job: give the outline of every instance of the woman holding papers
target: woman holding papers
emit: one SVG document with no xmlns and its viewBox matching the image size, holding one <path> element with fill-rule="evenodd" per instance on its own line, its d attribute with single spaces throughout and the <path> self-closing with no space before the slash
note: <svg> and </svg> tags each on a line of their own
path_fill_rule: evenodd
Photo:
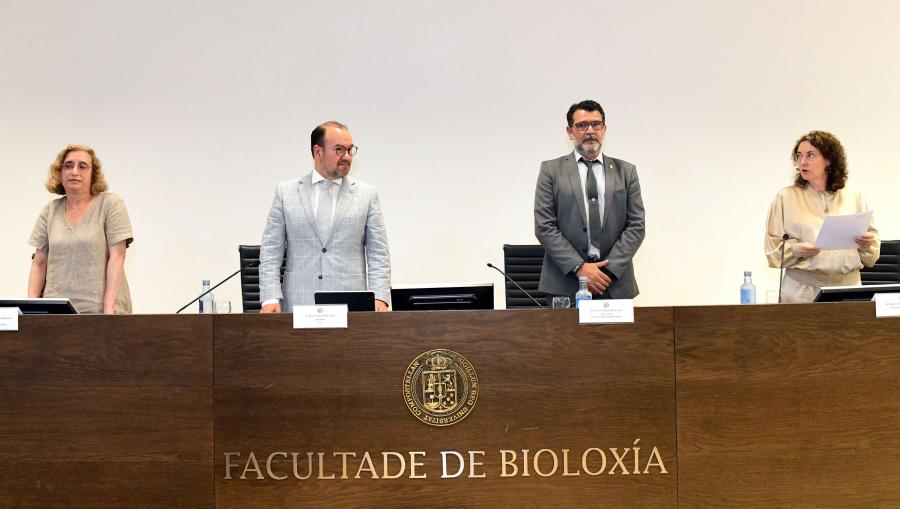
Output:
<svg viewBox="0 0 900 509">
<path fill-rule="evenodd" d="M 133 239 L 130 220 L 123 201 L 117 195 L 106 192 L 107 186 L 101 164 L 91 147 L 80 145 L 67 145 L 57 156 L 50 167 L 48 180 L 45 185 L 48 191 L 63 196 L 50 202 L 44 207 L 35 224 L 29 242 L 35 249 L 28 284 L 28 297 L 68 297 L 79 313 L 131 314 L 132 308 L 129 289 L 124 273 L 125 250 Z"/>
<path fill-rule="evenodd" d="M 792 303 L 812 302 L 821 287 L 830 286 L 857 285 L 861 283 L 859 268 L 871 267 L 879 257 L 880 245 L 873 218 L 869 217 L 868 228 L 866 232 L 852 239 L 856 249 L 820 250 L 815 243 L 826 216 L 858 214 L 867 211 L 868 207 L 858 192 L 846 189 L 847 169 L 846 157 L 840 141 L 832 134 L 821 131 L 813 131 L 803 136 L 795 143 L 792 158 L 797 172 L 794 184 L 779 191 L 769 209 L 765 245 L 769 267 L 785 267 L 781 302 Z"/>
</svg>

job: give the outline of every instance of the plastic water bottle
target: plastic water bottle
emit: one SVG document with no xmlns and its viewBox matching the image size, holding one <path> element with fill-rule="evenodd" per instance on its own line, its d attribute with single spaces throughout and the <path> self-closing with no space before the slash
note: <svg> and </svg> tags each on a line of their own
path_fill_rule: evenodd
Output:
<svg viewBox="0 0 900 509">
<path fill-rule="evenodd" d="M 579 289 L 575 295 L 576 308 L 580 307 L 581 301 L 588 300 L 592 300 L 592 295 L 587 286 L 588 277 L 579 277 Z"/>
<path fill-rule="evenodd" d="M 204 314 L 208 314 L 215 313 L 214 297 L 213 293 L 208 293 L 199 299 L 199 313 Z M 211 285 L 210 284 L 210 280 L 202 280 L 202 289 L 201 293 L 209 290 Z"/>
<path fill-rule="evenodd" d="M 752 275 L 751 271 L 744 271 L 744 281 L 740 288 L 740 304 L 756 304 L 756 288 L 752 282 Z"/>
</svg>

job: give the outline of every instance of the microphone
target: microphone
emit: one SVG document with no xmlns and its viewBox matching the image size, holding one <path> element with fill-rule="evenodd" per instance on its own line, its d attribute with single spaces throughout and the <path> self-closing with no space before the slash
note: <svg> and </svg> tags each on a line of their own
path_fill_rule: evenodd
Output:
<svg viewBox="0 0 900 509">
<path fill-rule="evenodd" d="M 201 298 L 214 290 L 223 284 L 228 281 L 236 275 L 241 272 L 246 268 L 256 265 L 259 265 L 259 260 L 251 260 L 240 267 L 238 270 L 227 277 L 208 290 L 202 293 L 176 311 L 176 314 L 178 314 L 186 308 Z"/>
<path fill-rule="evenodd" d="M 786 233 L 784 233 L 782 239 L 783 240 L 781 248 L 780 275 L 779 273 L 779 283 L 778 304 L 782 303 L 782 287 L 784 271 L 784 254 L 786 241 L 789 239 L 789 235 Z"/>
<path fill-rule="evenodd" d="M 536 299 L 517 283 L 511 278 L 502 270 L 495 266 L 490 263 L 487 263 L 487 266 L 494 269 L 500 273 L 508 280 L 511 282 L 540 308 L 542 309 L 545 307 L 539 303 Z"/>
<path fill-rule="evenodd" d="M 782 288 L 784 272 L 784 254 L 786 242 L 789 238 L 789 235 L 785 232 L 782 238 L 781 254 L 779 280 L 778 303 L 782 303 Z M 785 228 L 784 217 L 784 209 L 783 196 L 780 196 L 782 226 L 783 230 Z"/>
</svg>

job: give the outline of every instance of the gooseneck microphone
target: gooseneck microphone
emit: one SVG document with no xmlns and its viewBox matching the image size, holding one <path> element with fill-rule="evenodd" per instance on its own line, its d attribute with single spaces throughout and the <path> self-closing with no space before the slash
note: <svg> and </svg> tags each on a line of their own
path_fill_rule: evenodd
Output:
<svg viewBox="0 0 900 509">
<path fill-rule="evenodd" d="M 212 286 L 209 290 L 205 291 L 189 302 L 176 311 L 176 314 L 178 314 L 186 308 L 223 284 L 228 281 L 236 275 L 241 272 L 246 268 L 259 264 L 259 260 L 251 260 L 243 265 L 235 272 L 230 275 L 218 283 L 214 286 Z"/>
<path fill-rule="evenodd" d="M 782 286 L 784 274 L 784 259 L 785 245 L 790 236 L 786 233 L 784 233 L 782 238 L 781 255 L 780 268 L 779 281 L 778 304 L 782 303 Z"/>
<path fill-rule="evenodd" d="M 540 308 L 545 308 L 536 299 L 517 283 L 511 278 L 502 270 L 495 266 L 490 263 L 487 263 L 487 266 L 494 269 L 500 273 L 508 280 L 511 282 L 530 299 Z"/>
<path fill-rule="evenodd" d="M 780 204 L 780 208 L 782 223 L 782 228 L 784 232 L 782 237 L 781 256 L 779 268 L 779 280 L 778 303 L 782 303 L 782 289 L 784 273 L 784 258 L 785 246 L 789 236 L 785 230 L 785 222 L 784 201 L 783 196 L 779 192 Z"/>
</svg>

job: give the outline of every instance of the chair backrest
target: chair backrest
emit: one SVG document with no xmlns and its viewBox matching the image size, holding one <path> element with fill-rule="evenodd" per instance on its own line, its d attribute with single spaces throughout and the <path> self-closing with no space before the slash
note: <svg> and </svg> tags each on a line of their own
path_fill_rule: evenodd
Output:
<svg viewBox="0 0 900 509">
<path fill-rule="evenodd" d="M 872 268 L 865 268 L 861 270 L 861 274 L 862 284 L 866 285 L 879 284 L 891 284 L 900 283 L 900 240 L 881 241 L 880 257 Z"/>
<path fill-rule="evenodd" d="M 259 272 L 258 263 L 241 270 L 242 309 L 244 313 L 258 313 L 261 308 L 259 282 Z M 242 267 L 249 262 L 259 262 L 260 245 L 239 245 L 240 266 Z M 282 261 L 281 274 L 282 280 L 285 271 L 286 263 L 286 255 Z"/>
<path fill-rule="evenodd" d="M 544 248 L 540 245 L 514 245 L 504 244 L 504 270 L 511 278 L 536 299 L 543 304 L 545 294 L 538 289 L 544 254 Z M 537 307 L 531 299 L 507 280 L 505 281 L 506 309 Z"/>
</svg>

